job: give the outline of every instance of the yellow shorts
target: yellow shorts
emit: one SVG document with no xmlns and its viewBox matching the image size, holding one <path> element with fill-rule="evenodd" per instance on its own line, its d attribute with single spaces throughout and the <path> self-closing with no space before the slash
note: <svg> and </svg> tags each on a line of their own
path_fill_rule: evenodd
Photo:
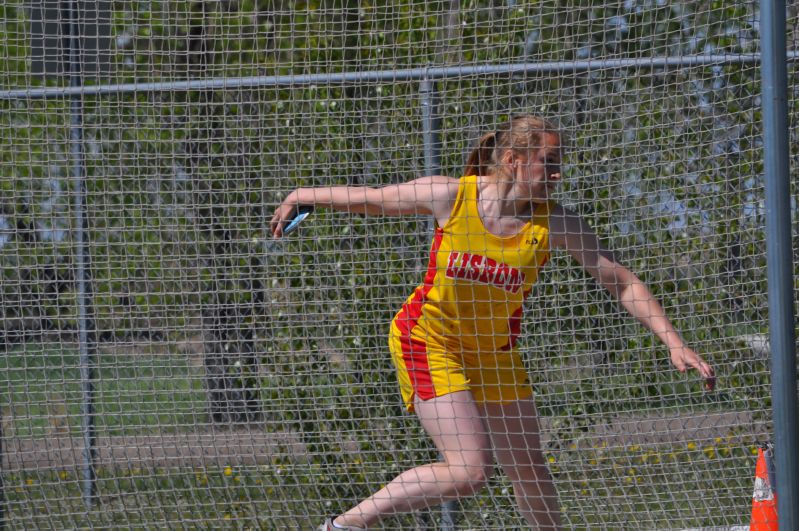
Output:
<svg viewBox="0 0 799 531">
<path fill-rule="evenodd" d="M 510 402 L 527 398 L 533 395 L 533 390 L 519 354 L 516 350 L 487 353 L 449 352 L 442 348 L 413 337 L 407 332 L 403 332 L 394 320 L 391 326 L 389 345 L 397 371 L 401 393 L 407 409 L 413 411 L 414 397 L 425 400 L 463 390 L 470 390 L 478 403 L 492 402 L 497 403 Z"/>
</svg>

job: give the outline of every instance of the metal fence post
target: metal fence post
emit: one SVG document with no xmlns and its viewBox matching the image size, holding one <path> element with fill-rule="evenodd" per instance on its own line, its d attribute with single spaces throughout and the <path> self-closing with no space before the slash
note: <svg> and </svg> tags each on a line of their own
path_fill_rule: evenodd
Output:
<svg viewBox="0 0 799 531">
<path fill-rule="evenodd" d="M 70 131 L 75 224 L 74 231 L 79 344 L 79 359 L 82 394 L 82 426 L 83 448 L 82 497 L 87 508 L 93 505 L 96 493 L 96 440 L 94 402 L 95 361 L 96 349 L 95 324 L 93 319 L 92 296 L 90 281 L 90 253 L 87 243 L 88 213 L 85 163 L 83 145 L 83 94 L 79 90 L 70 97 Z M 80 37 L 79 4 L 78 0 L 74 0 L 69 3 L 69 67 L 70 88 L 82 87 L 83 83 Z"/>
<path fill-rule="evenodd" d="M 797 388 L 793 266 L 792 262 L 789 151 L 786 50 L 786 6 L 784 0 L 767 0 L 761 3 L 762 93 L 764 148 L 767 264 L 770 337 L 772 359 L 771 366 L 774 430 L 779 527 L 782 531 L 799 529 L 799 429 L 797 423 Z"/>
<path fill-rule="evenodd" d="M 441 174 L 441 166 L 440 151 L 441 147 L 440 140 L 440 130 L 441 126 L 438 114 L 438 94 L 434 81 L 425 78 L 420 81 L 420 90 L 423 134 L 425 165 L 425 171 L 427 175 Z"/>
<path fill-rule="evenodd" d="M 438 106 L 438 96 L 435 83 L 426 77 L 420 80 L 420 93 L 424 151 L 424 171 L 427 176 L 441 174 L 440 141 L 440 121 L 437 110 Z M 433 232 L 435 225 L 435 220 L 431 218 L 428 221 L 428 231 Z"/>
<path fill-rule="evenodd" d="M 440 120 L 438 114 L 438 97 L 435 82 L 431 81 L 426 77 L 420 80 L 420 102 L 421 106 L 424 153 L 424 167 L 425 175 L 440 175 L 442 171 L 440 153 L 441 148 L 440 135 Z M 440 528 L 444 531 L 455 531 L 456 501 L 449 501 L 441 504 L 441 515 Z M 432 233 L 435 229 L 435 220 L 431 216 L 428 220 L 427 230 Z"/>
<path fill-rule="evenodd" d="M 7 501 L 3 476 L 4 443 L 3 422 L 2 416 L 0 414 L 0 530 L 5 530 L 7 527 L 6 512 L 7 514 Z"/>
</svg>

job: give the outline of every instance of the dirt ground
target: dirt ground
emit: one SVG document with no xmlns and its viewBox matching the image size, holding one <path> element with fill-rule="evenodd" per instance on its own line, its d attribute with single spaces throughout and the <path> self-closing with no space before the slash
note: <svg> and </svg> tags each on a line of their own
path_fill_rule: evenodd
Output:
<svg viewBox="0 0 799 531">
<path fill-rule="evenodd" d="M 197 426 L 194 431 L 159 435 L 101 437 L 97 438 L 97 466 L 104 467 L 146 468 L 196 466 L 241 466 L 267 464 L 277 459 L 304 460 L 308 454 L 299 434 L 290 431 L 272 432 L 256 428 L 228 430 L 207 426 Z M 766 440 L 769 427 L 761 422 L 756 422 L 750 412 L 723 412 L 692 415 L 633 417 L 618 417 L 608 423 L 595 426 L 592 430 L 576 441 L 577 447 L 596 447 L 604 444 L 608 447 L 643 446 L 709 441 L 732 436 L 731 444 Z M 84 439 L 63 434 L 55 434 L 45 439 L 21 438 L 6 438 L 3 454 L 3 470 L 8 473 L 46 469 L 61 470 L 78 468 L 83 460 Z M 553 419 L 544 418 L 542 422 L 542 442 L 547 443 Z"/>
</svg>

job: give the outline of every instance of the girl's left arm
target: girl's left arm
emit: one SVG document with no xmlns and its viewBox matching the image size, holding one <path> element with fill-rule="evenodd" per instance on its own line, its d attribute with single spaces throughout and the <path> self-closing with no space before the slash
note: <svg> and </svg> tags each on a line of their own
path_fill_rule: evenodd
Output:
<svg viewBox="0 0 799 531">
<path fill-rule="evenodd" d="M 557 207 L 551 214 L 551 246 L 565 249 L 581 266 L 618 300 L 626 310 L 660 339 L 669 350 L 672 362 L 681 373 L 690 368 L 696 369 L 705 380 L 707 388 L 713 390 L 715 383 L 714 370 L 695 351 L 689 348 L 666 315 L 662 307 L 645 284 L 631 271 L 616 260 L 612 253 L 601 244 L 594 230 L 577 213 L 562 207 Z"/>
</svg>

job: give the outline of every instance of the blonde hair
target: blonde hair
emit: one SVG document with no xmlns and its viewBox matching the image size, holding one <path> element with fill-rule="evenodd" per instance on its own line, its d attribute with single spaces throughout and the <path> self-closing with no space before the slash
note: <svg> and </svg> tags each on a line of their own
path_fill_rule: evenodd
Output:
<svg viewBox="0 0 799 531">
<path fill-rule="evenodd" d="M 542 139 L 545 134 L 561 134 L 558 128 L 550 122 L 540 117 L 532 115 L 517 115 L 501 125 L 497 130 L 484 134 L 479 140 L 476 147 L 472 150 L 467 160 L 463 175 L 489 175 L 506 150 L 510 149 L 517 153 L 526 153 L 543 145 Z"/>
</svg>

